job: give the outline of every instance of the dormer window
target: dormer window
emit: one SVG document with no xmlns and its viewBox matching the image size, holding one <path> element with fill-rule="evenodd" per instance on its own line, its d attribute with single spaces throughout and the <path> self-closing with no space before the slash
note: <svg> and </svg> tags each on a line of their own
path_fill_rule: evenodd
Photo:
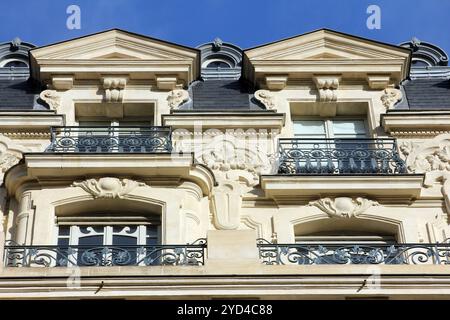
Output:
<svg viewBox="0 0 450 320">
<path fill-rule="evenodd" d="M 14 61 L 10 61 L 5 64 L 4 67 L 9 68 L 27 68 L 28 66 L 25 62 L 18 60 L 12 60 Z"/>
<path fill-rule="evenodd" d="M 210 62 L 207 66 L 207 68 L 212 68 L 216 69 L 217 68 L 223 68 L 221 69 L 227 68 L 231 68 L 231 67 L 228 63 L 221 61 L 212 61 L 214 62 Z"/>
</svg>

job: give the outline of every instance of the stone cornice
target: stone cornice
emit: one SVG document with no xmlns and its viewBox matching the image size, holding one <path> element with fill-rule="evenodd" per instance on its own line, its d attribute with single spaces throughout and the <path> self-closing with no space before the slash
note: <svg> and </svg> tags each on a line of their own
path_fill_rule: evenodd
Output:
<svg viewBox="0 0 450 320">
<path fill-rule="evenodd" d="M 235 113 L 217 112 L 213 113 L 193 112 L 182 112 L 176 113 L 162 115 L 162 124 L 166 126 L 172 126 L 173 129 L 192 129 L 196 126 L 201 124 L 202 129 L 256 129 L 272 129 L 281 130 L 285 122 L 285 114 L 270 112 L 249 112 Z"/>
<path fill-rule="evenodd" d="M 49 128 L 52 126 L 63 126 L 65 123 L 64 115 L 58 115 L 51 111 L 47 112 L 0 112 L 0 132 L 11 132 L 11 134 L 18 134 L 33 133 L 41 131 L 45 132 L 49 132 Z"/>
<path fill-rule="evenodd" d="M 42 182 L 47 180 L 51 181 L 73 179 L 79 180 L 88 176 L 96 177 L 109 176 L 119 176 L 130 177 L 139 176 L 141 180 L 159 178 L 163 180 L 171 180 L 175 179 L 191 181 L 199 185 L 204 195 L 209 195 L 216 182 L 214 175 L 210 169 L 203 165 L 194 163 L 193 154 L 110 154 L 82 154 L 24 153 L 24 165 L 20 166 L 22 173 L 18 174 L 23 178 L 17 179 L 18 169 L 14 168 L 5 176 L 5 184 L 10 195 L 14 193 L 23 181 L 36 180 Z"/>
<path fill-rule="evenodd" d="M 310 175 L 306 176 L 284 175 L 262 175 L 260 179 L 261 183 L 261 187 L 265 192 L 266 197 L 273 199 L 279 203 L 285 201 L 292 202 L 293 199 L 300 202 L 310 200 L 319 195 L 334 196 L 340 196 L 341 194 L 373 197 L 380 199 L 402 201 L 409 201 L 420 196 L 424 176 L 421 174 L 417 175 L 394 175 L 372 176 L 363 175 L 355 176 L 336 175 L 332 176 L 324 176 Z"/>
<path fill-rule="evenodd" d="M 410 111 L 408 112 L 394 112 L 383 114 L 381 116 L 381 125 L 385 131 L 393 136 L 434 136 L 442 133 L 446 133 L 450 131 L 450 112 L 430 112 Z"/>
</svg>

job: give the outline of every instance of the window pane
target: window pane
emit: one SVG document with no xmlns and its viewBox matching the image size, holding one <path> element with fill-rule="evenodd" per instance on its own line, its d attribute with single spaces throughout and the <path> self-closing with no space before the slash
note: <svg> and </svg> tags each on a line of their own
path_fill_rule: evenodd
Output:
<svg viewBox="0 0 450 320">
<path fill-rule="evenodd" d="M 297 136 L 302 136 L 306 137 L 308 136 L 320 138 L 325 138 L 326 136 L 325 125 L 324 121 L 318 120 L 303 120 L 301 121 L 294 121 L 294 134 Z"/>
<path fill-rule="evenodd" d="M 103 244 L 103 235 L 96 235 L 92 236 L 80 237 L 78 240 L 78 245 L 83 246 L 102 246 Z"/>
<path fill-rule="evenodd" d="M 361 120 L 349 120 L 345 121 L 333 121 L 333 132 L 336 138 L 337 137 L 362 137 L 366 136 L 366 133 L 365 122 Z"/>
<path fill-rule="evenodd" d="M 63 226 L 59 227 L 58 231 L 58 235 L 59 237 L 64 236 L 69 236 L 70 234 L 70 227 L 68 226 Z"/>
</svg>

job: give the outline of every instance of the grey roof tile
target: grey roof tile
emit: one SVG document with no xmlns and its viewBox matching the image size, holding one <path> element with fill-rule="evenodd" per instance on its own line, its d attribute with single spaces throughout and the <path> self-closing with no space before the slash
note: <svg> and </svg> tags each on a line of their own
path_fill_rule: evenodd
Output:
<svg viewBox="0 0 450 320">
<path fill-rule="evenodd" d="M 450 79 L 441 79 L 431 78 L 429 79 L 422 79 L 410 80 L 403 85 L 409 107 L 409 109 L 450 109 Z"/>
<path fill-rule="evenodd" d="M 0 110 L 19 110 L 36 109 L 36 99 L 40 91 L 35 87 L 27 80 L 0 80 Z M 40 107 L 39 109 L 44 109 L 44 107 Z"/>
</svg>

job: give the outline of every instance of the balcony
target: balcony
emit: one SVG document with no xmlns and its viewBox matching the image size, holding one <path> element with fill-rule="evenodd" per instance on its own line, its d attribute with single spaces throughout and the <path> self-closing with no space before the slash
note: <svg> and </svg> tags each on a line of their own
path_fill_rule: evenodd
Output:
<svg viewBox="0 0 450 320">
<path fill-rule="evenodd" d="M 46 150 L 46 152 L 53 153 L 164 153 L 172 151 L 171 132 L 171 128 L 162 126 L 158 127 L 68 127 L 51 127 L 51 144 Z"/>
<path fill-rule="evenodd" d="M 80 267 L 97 266 L 177 266 L 182 265 L 197 266 L 204 265 L 204 261 L 206 245 L 206 239 L 198 239 L 191 244 L 181 245 L 134 245 L 120 246 L 116 245 L 94 246 L 73 246 L 19 245 L 6 245 L 4 251 L 4 265 L 7 267 L 59 267 L 76 266 Z"/>
<path fill-rule="evenodd" d="M 365 243 L 345 244 L 274 244 L 262 239 L 257 239 L 259 254 L 262 263 L 268 265 L 330 265 L 357 264 L 416 265 L 426 264 L 445 265 L 450 264 L 450 243 L 446 242 L 442 243 L 400 244 L 369 244 Z"/>
<path fill-rule="evenodd" d="M 279 139 L 279 161 L 278 174 L 305 175 L 390 175 L 407 173 L 405 163 L 399 156 L 395 139 L 357 139 L 353 138 L 347 139 Z"/>
</svg>

